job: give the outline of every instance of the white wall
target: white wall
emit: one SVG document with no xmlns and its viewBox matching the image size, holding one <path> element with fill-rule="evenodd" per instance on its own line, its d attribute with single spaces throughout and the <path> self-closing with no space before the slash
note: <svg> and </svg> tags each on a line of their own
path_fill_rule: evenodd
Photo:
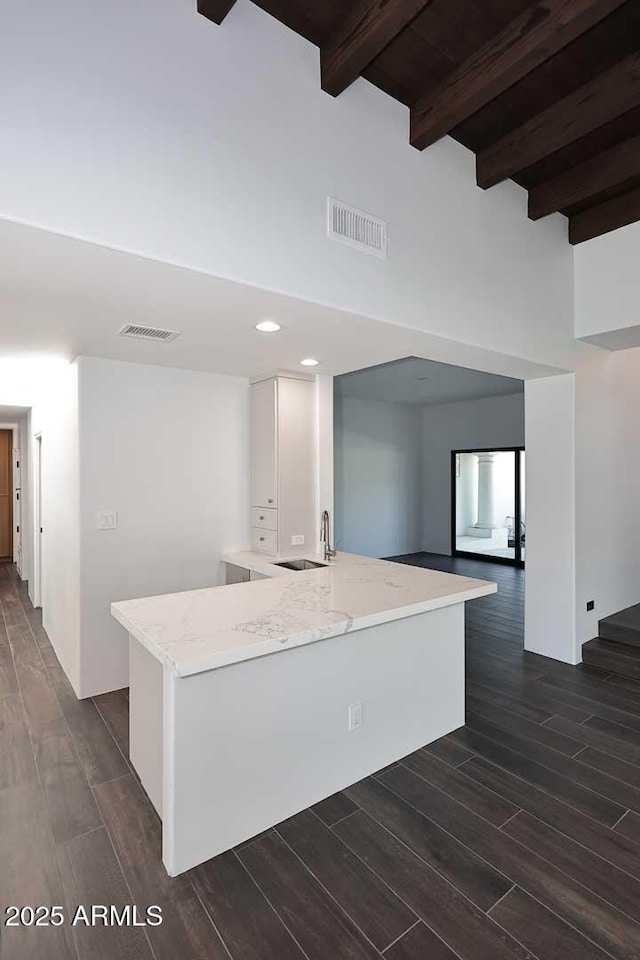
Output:
<svg viewBox="0 0 640 960">
<path fill-rule="evenodd" d="M 524 398 L 522 394 L 424 406 L 359 399 L 337 395 L 335 399 L 336 528 L 338 546 L 342 549 L 376 557 L 396 555 L 424 550 L 447 555 L 451 553 L 451 451 L 455 449 L 492 448 L 524 445 Z"/>
<path fill-rule="evenodd" d="M 19 439 L 21 470 L 20 480 L 21 484 L 21 578 L 28 581 L 32 567 L 33 535 L 31 488 L 31 445 L 30 441 L 31 433 L 31 410 L 19 419 Z"/>
<path fill-rule="evenodd" d="M 35 535 L 33 527 L 33 507 L 35 487 L 33 447 L 35 434 L 42 435 L 42 524 L 43 528 L 42 577 L 42 591 L 43 623 L 57 654 L 75 689 L 79 689 L 79 479 L 77 364 L 54 360 L 37 362 L 1 360 L 0 365 L 0 404 L 27 406 L 31 408 L 27 449 L 27 524 L 24 535 L 28 545 L 23 576 L 29 579 L 30 596 L 33 600 L 33 546 Z"/>
<path fill-rule="evenodd" d="M 576 479 L 575 502 L 576 528 L 576 620 L 578 645 L 597 636 L 597 620 L 640 601 L 640 501 L 637 490 L 640 473 L 640 346 L 640 222 L 575 246 L 575 333 L 618 352 L 592 353 L 578 368 L 575 378 L 576 416 Z M 586 612 L 587 600 L 595 600 L 595 611 Z"/>
<path fill-rule="evenodd" d="M 559 215 L 534 223 L 527 219 L 526 192 L 510 181 L 486 192 L 476 188 L 474 155 L 448 137 L 422 153 L 408 145 L 408 109 L 361 79 L 336 100 L 321 91 L 318 50 L 247 0 L 239 0 L 220 28 L 196 13 L 196 0 L 112 0 L 108 3 L 67 0 L 63 3 L 6 4 L 0 45 L 0 111 L 3 118 L 3 148 L 0 154 L 0 215 L 101 243 L 430 332 L 441 336 L 561 366 L 573 358 L 572 251 L 566 240 L 566 221 Z M 389 220 L 389 257 L 385 262 L 326 239 L 326 195 L 334 196 Z"/>
<path fill-rule="evenodd" d="M 247 547 L 249 514 L 248 414 L 249 382 L 240 378 L 88 358 L 79 358 L 81 482 L 81 655 L 80 694 L 84 697 L 128 685 L 128 643 L 125 631 L 109 616 L 110 601 L 208 586 L 223 582 L 220 557 L 223 552 Z M 108 508 L 118 511 L 118 530 L 105 532 L 96 530 L 96 512 Z"/>
<path fill-rule="evenodd" d="M 42 590 L 43 624 L 77 695 L 84 697 L 128 685 L 128 638 L 108 613 L 111 600 L 200 587 L 222 582 L 220 553 L 248 546 L 248 381 L 240 378 L 84 358 L 73 363 L 0 361 L 0 404 L 31 407 L 28 431 L 28 502 L 26 542 L 33 542 L 34 444 L 36 435 L 42 435 L 43 563 Z M 118 530 L 103 533 L 96 530 L 96 513 L 103 508 L 118 510 Z M 27 555 L 24 573 L 33 592 L 33 550 Z"/>
<path fill-rule="evenodd" d="M 78 373 L 76 364 L 72 363 L 62 370 L 55 385 L 50 383 L 32 410 L 32 437 L 40 432 L 42 438 L 41 457 L 42 508 L 41 523 L 43 527 L 41 600 L 44 626 L 59 659 L 77 692 L 79 688 L 79 533 Z M 30 462 L 35 467 L 33 455 Z"/>
<path fill-rule="evenodd" d="M 420 548 L 420 409 L 411 404 L 378 402 L 336 395 L 335 400 L 335 519 L 336 543 L 339 549 L 367 556 L 380 557 L 410 553 Z"/>
<path fill-rule="evenodd" d="M 524 445 L 524 393 L 510 396 L 492 397 L 479 400 L 427 405 L 421 408 L 422 482 L 421 486 L 422 518 L 421 548 L 425 551 L 449 555 L 451 551 L 451 450 L 485 449 Z"/>
<path fill-rule="evenodd" d="M 576 246 L 574 254 L 575 270 L 575 297 L 576 305 L 575 328 L 577 337 L 594 338 L 594 342 L 613 349 L 640 346 L 640 274 L 638 268 L 640 261 L 640 221 Z"/>
<path fill-rule="evenodd" d="M 526 488 L 527 538 L 526 542 L 525 649 L 572 663 L 580 662 L 581 655 L 575 632 L 576 520 L 574 509 L 577 482 L 575 424 L 575 384 L 573 375 L 527 381 L 525 385 Z M 532 568 L 537 573 L 533 578 L 529 574 Z"/>
<path fill-rule="evenodd" d="M 578 559 L 576 588 L 576 607 L 578 643 L 597 637 L 597 620 L 640 601 L 640 348 L 613 353 L 606 353 L 576 375 L 576 549 Z M 586 601 L 594 599 L 597 606 L 593 612 L 586 612 Z"/>
</svg>

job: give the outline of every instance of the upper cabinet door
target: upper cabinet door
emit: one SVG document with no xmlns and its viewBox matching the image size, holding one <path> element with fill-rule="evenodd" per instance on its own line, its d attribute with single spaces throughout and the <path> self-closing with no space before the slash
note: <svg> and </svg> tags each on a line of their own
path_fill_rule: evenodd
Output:
<svg viewBox="0 0 640 960">
<path fill-rule="evenodd" d="M 276 507 L 278 486 L 277 459 L 277 394 L 278 386 L 275 378 L 253 384 L 251 390 L 251 432 L 252 460 L 252 506 L 261 507 Z"/>
</svg>

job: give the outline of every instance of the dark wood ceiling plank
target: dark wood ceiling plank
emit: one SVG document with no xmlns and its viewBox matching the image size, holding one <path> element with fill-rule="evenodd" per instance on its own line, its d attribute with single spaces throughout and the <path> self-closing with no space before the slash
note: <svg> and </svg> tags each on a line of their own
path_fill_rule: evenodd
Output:
<svg viewBox="0 0 640 960">
<path fill-rule="evenodd" d="M 594 238 L 640 220 L 640 187 L 612 199 L 569 217 L 569 242 L 574 245 Z"/>
<path fill-rule="evenodd" d="M 626 113 L 565 148 L 549 156 L 518 174 L 513 179 L 528 190 L 536 187 L 544 182 L 549 181 L 616 146 L 624 141 L 640 134 L 640 107 Z"/>
<path fill-rule="evenodd" d="M 234 5 L 237 0 L 197 0 L 197 12 L 217 24 L 221 24 L 224 19 Z"/>
<path fill-rule="evenodd" d="M 326 43 L 321 48 L 321 87 L 326 92 L 336 97 L 347 88 L 418 14 L 422 12 L 431 0 L 357 0 Z"/>
<path fill-rule="evenodd" d="M 635 53 L 509 133 L 477 155 L 477 180 L 479 187 L 488 188 L 520 172 L 531 165 L 587 135 L 615 118 L 640 105 L 640 53 Z"/>
<path fill-rule="evenodd" d="M 423 149 L 447 134 L 607 16 L 622 6 L 627 0 L 540 0 L 529 7 L 475 53 L 462 63 L 434 89 L 430 91 L 412 106 L 410 139 L 413 146 Z"/>
<path fill-rule="evenodd" d="M 635 20 L 633 11 L 627 3 L 520 80 L 458 126 L 451 135 L 465 144 L 476 153 L 489 146 L 514 128 L 526 122 L 581 86 L 637 51 L 639 47 L 640 21 Z M 428 82 L 420 94 L 429 91 Z M 606 146 L 616 143 L 616 138 Z"/>
<path fill-rule="evenodd" d="M 604 192 L 624 185 L 640 177 L 640 135 L 625 141 L 556 177 L 529 190 L 528 210 L 530 219 L 537 220 L 553 212 L 562 210 L 596 197 Z"/>
</svg>

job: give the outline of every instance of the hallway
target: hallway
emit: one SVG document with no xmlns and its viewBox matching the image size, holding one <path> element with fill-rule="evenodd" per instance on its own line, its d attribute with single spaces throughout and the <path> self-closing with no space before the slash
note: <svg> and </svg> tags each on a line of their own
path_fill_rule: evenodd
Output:
<svg viewBox="0 0 640 960">
<path fill-rule="evenodd" d="M 172 881 L 160 862 L 160 823 L 127 760 L 128 702 L 126 690 L 78 702 L 12 566 L 0 567 L 0 840 L 2 904 L 64 905 L 68 917 L 77 904 L 160 904 L 165 919 L 160 927 L 70 927 L 1 929 L 3 960 L 111 960 L 115 957 L 164 960 L 370 960 L 457 960 L 637 960 L 640 946 L 640 684 L 622 682 L 591 668 L 572 667 L 522 651 L 524 571 L 480 562 L 418 555 L 419 564 L 499 580 L 499 594 L 469 603 L 467 627 L 467 726 L 243 845 Z"/>
</svg>

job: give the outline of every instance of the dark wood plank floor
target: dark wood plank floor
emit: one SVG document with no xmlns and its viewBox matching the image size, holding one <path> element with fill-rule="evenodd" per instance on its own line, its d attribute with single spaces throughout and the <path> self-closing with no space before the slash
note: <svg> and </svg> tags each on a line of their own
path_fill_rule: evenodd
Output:
<svg viewBox="0 0 640 960">
<path fill-rule="evenodd" d="M 421 554 L 396 560 L 498 580 L 499 594 L 467 604 L 467 726 L 237 848 L 172 881 L 160 861 L 160 823 L 128 763 L 128 698 L 125 690 L 78 703 L 13 567 L 0 568 L 0 904 L 63 905 L 69 910 L 79 903 L 162 905 L 165 919 L 160 927 L 0 929 L 1 960 L 144 960 L 366 960 L 383 956 L 392 960 L 636 960 L 640 957 L 640 683 L 624 682 L 593 668 L 567 666 L 523 651 L 524 572 L 488 563 Z"/>
</svg>

